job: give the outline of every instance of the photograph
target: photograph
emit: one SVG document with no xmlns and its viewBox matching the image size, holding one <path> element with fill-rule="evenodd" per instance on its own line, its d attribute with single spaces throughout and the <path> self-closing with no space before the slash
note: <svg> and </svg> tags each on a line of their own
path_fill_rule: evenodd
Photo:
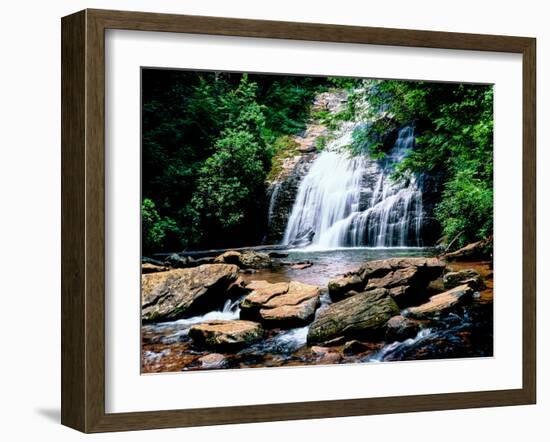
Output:
<svg viewBox="0 0 550 442">
<path fill-rule="evenodd" d="M 493 357 L 493 84 L 217 71 L 205 71 L 141 67 L 141 239 L 141 303 L 141 374 L 205 370 L 328 365 Z"/>
</svg>

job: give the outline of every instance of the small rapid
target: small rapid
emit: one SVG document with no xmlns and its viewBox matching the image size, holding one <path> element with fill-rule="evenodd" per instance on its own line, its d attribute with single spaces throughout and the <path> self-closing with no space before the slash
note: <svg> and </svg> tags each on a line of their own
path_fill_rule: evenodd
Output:
<svg viewBox="0 0 550 442">
<path fill-rule="evenodd" d="M 235 300 L 228 299 L 221 310 L 210 311 L 206 314 L 178 320 L 174 321 L 154 323 L 142 326 L 142 332 L 145 336 L 150 335 L 160 336 L 159 342 L 166 344 L 174 343 L 180 341 L 188 336 L 189 330 L 193 325 L 213 320 L 234 320 L 239 319 L 240 311 L 240 304 L 242 298 Z"/>
</svg>

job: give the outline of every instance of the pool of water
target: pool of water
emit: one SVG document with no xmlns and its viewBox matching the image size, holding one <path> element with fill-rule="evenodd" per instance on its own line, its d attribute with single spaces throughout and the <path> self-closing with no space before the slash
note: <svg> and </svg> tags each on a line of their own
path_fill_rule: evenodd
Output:
<svg viewBox="0 0 550 442">
<path fill-rule="evenodd" d="M 345 248 L 325 250 L 319 250 L 314 248 L 294 249 L 279 251 L 288 255 L 286 258 L 274 258 L 275 267 L 268 269 L 260 270 L 244 275 L 245 280 L 266 280 L 270 282 L 280 282 L 294 280 L 322 287 L 326 287 L 330 279 L 348 272 L 355 270 L 367 261 L 398 257 L 435 256 L 438 252 L 433 248 L 378 248 L 359 247 L 355 248 Z M 299 269 L 293 268 L 292 264 L 307 261 L 313 263 L 310 267 Z"/>
</svg>

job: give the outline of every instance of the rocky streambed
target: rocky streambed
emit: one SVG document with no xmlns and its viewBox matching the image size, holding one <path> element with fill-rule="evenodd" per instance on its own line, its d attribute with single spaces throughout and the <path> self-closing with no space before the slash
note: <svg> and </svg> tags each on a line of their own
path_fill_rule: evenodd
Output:
<svg viewBox="0 0 550 442">
<path fill-rule="evenodd" d="M 491 263 L 471 254 L 435 258 L 433 250 L 373 249 L 345 249 L 340 251 L 310 253 L 277 251 L 271 253 L 230 251 L 201 261 L 174 256 L 162 263 L 149 260 L 143 264 L 142 287 L 142 373 L 225 368 L 267 367 L 492 356 L 493 346 L 492 270 Z M 332 254 L 334 266 L 328 262 Z"/>
</svg>

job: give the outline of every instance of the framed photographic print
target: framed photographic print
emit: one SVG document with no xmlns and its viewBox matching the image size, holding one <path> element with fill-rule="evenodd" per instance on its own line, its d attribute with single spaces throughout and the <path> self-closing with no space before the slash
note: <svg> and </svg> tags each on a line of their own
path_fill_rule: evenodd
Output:
<svg viewBox="0 0 550 442">
<path fill-rule="evenodd" d="M 95 432 L 528 404 L 536 399 L 535 304 L 535 40 L 530 38 L 95 10 L 85 10 L 62 19 L 62 423 L 85 432 Z"/>
</svg>

